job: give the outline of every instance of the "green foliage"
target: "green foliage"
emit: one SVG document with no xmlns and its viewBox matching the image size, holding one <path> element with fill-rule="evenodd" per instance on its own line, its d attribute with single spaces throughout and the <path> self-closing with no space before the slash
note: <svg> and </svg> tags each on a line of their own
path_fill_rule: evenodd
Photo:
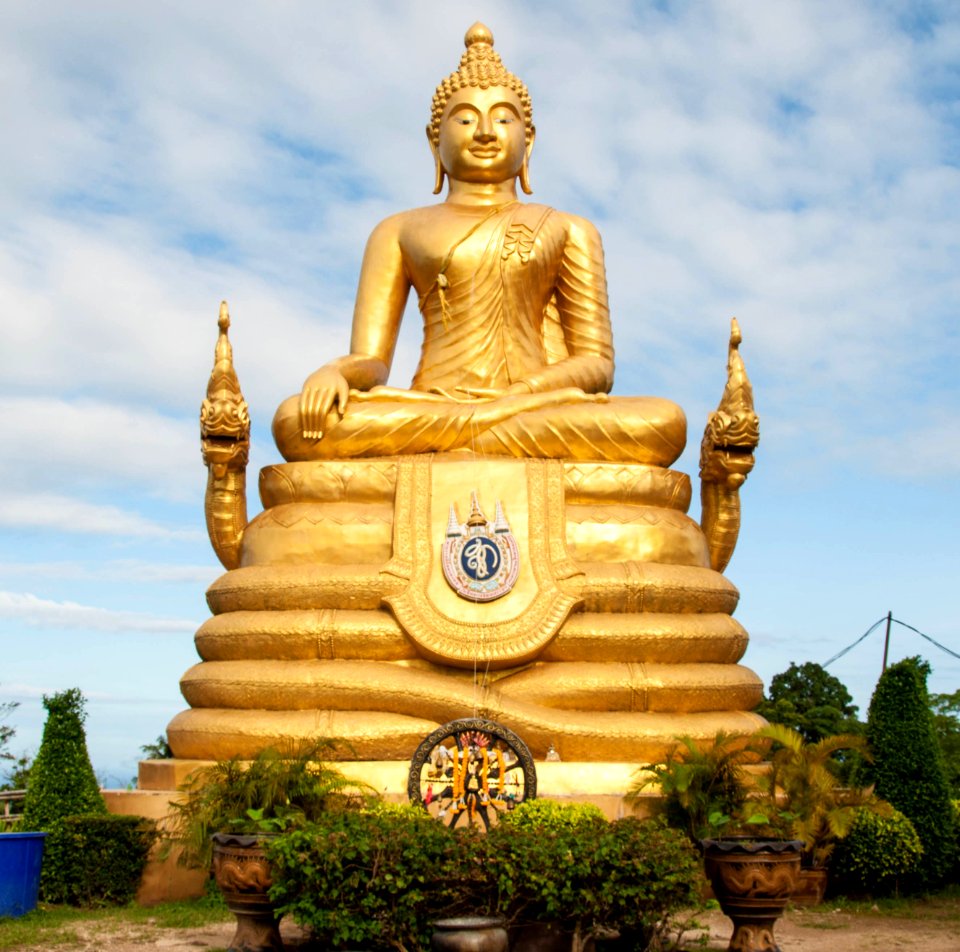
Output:
<svg viewBox="0 0 960 952">
<path fill-rule="evenodd" d="M 929 665 L 915 656 L 890 666 L 880 678 L 871 701 L 868 719 L 868 739 L 875 758 L 872 770 L 876 793 L 910 818 L 923 845 L 923 861 L 914 885 L 929 888 L 943 882 L 951 872 L 956 855 L 956 835 L 953 812 L 942 757 L 936 736 L 926 686 Z"/>
<path fill-rule="evenodd" d="M 648 764 L 641 767 L 633 785 L 627 793 L 627 800 L 638 803 L 644 790 L 655 785 L 659 786 L 663 799 L 661 808 L 669 826 L 683 830 L 693 843 L 715 835 L 735 817 L 743 816 L 750 790 L 746 766 L 759 762 L 760 756 L 748 746 L 745 738 L 719 732 L 711 745 L 701 748 L 692 738 L 685 736 L 678 739 L 678 744 L 670 750 L 663 764 Z"/>
<path fill-rule="evenodd" d="M 949 694 L 930 694 L 930 702 L 934 727 L 943 757 L 947 781 L 951 791 L 951 797 L 960 798 L 960 689 Z"/>
<path fill-rule="evenodd" d="M 29 785 L 26 792 L 22 829 L 52 831 L 63 817 L 84 814 L 106 814 L 106 807 L 89 759 L 84 731 L 85 701 L 79 689 L 74 688 L 43 698 L 43 704 L 48 712 L 40 748 L 30 771 Z"/>
<path fill-rule="evenodd" d="M 358 785 L 321 759 L 333 749 L 329 740 L 293 745 L 283 751 L 268 747 L 247 763 L 237 758 L 221 761 L 194 773 L 182 787 L 184 799 L 172 802 L 173 821 L 165 853 L 173 844 L 182 847 L 181 861 L 188 865 L 204 867 L 210 864 L 212 850 L 211 835 L 216 832 L 253 833 L 282 829 L 316 819 L 328 810 L 343 807 L 358 797 Z"/>
<path fill-rule="evenodd" d="M 171 758 L 173 754 L 165 734 L 161 733 L 157 737 L 153 742 L 141 746 L 140 751 L 144 754 L 147 759 L 166 759 Z"/>
<path fill-rule="evenodd" d="M 429 949 L 432 920 L 458 914 L 499 914 L 516 925 L 552 921 L 585 940 L 600 927 L 624 930 L 639 950 L 670 927 L 671 914 L 697 903 L 701 881 L 700 857 L 682 834 L 669 829 L 661 822 L 628 818 L 610 824 L 595 807 L 533 801 L 508 814 L 485 835 L 471 829 L 452 831 L 418 808 L 381 805 L 376 808 L 327 814 L 316 823 L 278 836 L 268 851 L 275 882 L 270 896 L 302 925 L 309 927 L 322 947 L 386 947 L 409 950 Z"/>
<path fill-rule="evenodd" d="M 883 896 L 897 891 L 901 881 L 917 872 L 921 866 L 923 850 L 919 836 L 908 818 L 897 810 L 891 810 L 887 816 L 870 809 L 862 807 L 855 811 L 854 820 L 846 837 L 837 845 L 831 866 L 832 889 L 844 893 L 865 893 L 875 896 Z"/>
<path fill-rule="evenodd" d="M 798 666 L 792 662 L 788 669 L 772 677 L 767 698 L 766 696 L 755 711 L 772 723 L 784 724 L 795 730 L 808 742 L 815 742 L 834 735 L 863 734 L 863 726 L 857 719 L 857 706 L 852 703 L 852 697 L 844 684 L 820 665 L 811 661 Z"/>
<path fill-rule="evenodd" d="M 567 823 L 557 823 L 553 816 L 543 827 L 503 822 L 475 845 L 480 866 L 492 879 L 495 890 L 493 908 L 516 924 L 555 922 L 582 942 L 602 929 L 616 929 L 628 936 L 634 948 L 643 949 L 671 928 L 671 916 L 698 903 L 702 879 L 700 856 L 682 833 L 669 829 L 661 819 L 642 821 L 632 816 L 610 823 L 593 814 L 583 814 Z"/>
<path fill-rule="evenodd" d="M 6 774 L 4 781 L 0 786 L 0 790 L 25 790 L 29 785 L 30 775 L 33 761 L 26 752 L 12 760 L 12 765 Z"/>
<path fill-rule="evenodd" d="M 2 702 L 0 705 L 0 759 L 6 760 L 13 759 L 13 755 L 9 752 L 8 747 L 9 742 L 15 734 L 16 729 L 1 721 L 5 719 L 14 712 L 19 705 L 17 702 Z"/>
<path fill-rule="evenodd" d="M 316 822 L 278 837 L 267 851 L 275 884 L 269 891 L 281 914 L 291 914 L 298 923 L 309 928 L 323 948 L 376 946 L 400 949 L 429 949 L 432 920 L 448 914 L 455 903 L 462 865 L 458 847 L 479 838 L 472 830 L 456 834 L 418 808 L 393 806 L 325 814 Z"/>
<path fill-rule="evenodd" d="M 577 832 L 580 828 L 588 829 L 595 825 L 597 821 L 606 821 L 603 812 L 595 805 L 578 803 L 562 804 L 556 801 L 543 799 L 533 799 L 522 803 L 512 811 L 503 815 L 500 821 L 504 827 L 519 830 L 543 830 L 551 832 L 562 831 Z"/>
<path fill-rule="evenodd" d="M 41 874 L 41 888 L 44 901 L 86 906 L 101 905 L 123 905 L 134 899 L 149 851 L 157 836 L 153 823 L 136 816 L 94 815 L 69 816 L 60 821 L 46 839 Z"/>
<path fill-rule="evenodd" d="M 837 841 L 847 835 L 859 807 L 870 802 L 869 792 L 862 790 L 838 789 L 835 755 L 842 750 L 856 750 L 867 756 L 866 738 L 856 735 L 840 735 L 809 742 L 796 730 L 781 724 L 771 724 L 756 733 L 755 738 L 772 741 L 775 746 L 769 757 L 772 769 L 763 782 L 770 796 L 779 806 L 782 815 L 788 817 L 785 831 L 790 837 L 805 841 L 804 861 L 807 866 L 822 866 L 826 864 Z"/>
</svg>

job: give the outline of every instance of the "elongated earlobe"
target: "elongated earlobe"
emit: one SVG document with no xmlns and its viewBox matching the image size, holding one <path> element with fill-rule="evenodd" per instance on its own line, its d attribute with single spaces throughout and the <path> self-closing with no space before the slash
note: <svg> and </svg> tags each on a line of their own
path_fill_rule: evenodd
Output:
<svg viewBox="0 0 960 952">
<path fill-rule="evenodd" d="M 524 194 L 531 195 L 533 192 L 529 182 L 529 171 L 527 159 L 525 157 L 519 173 L 519 184 Z"/>
<path fill-rule="evenodd" d="M 529 195 L 533 193 L 530 185 L 529 174 L 529 160 L 533 148 L 536 132 L 535 127 L 531 126 L 527 138 L 523 162 L 519 172 L 519 182 L 523 193 Z"/>
<path fill-rule="evenodd" d="M 433 194 L 438 194 L 442 191 L 445 173 L 442 164 L 439 153 L 438 145 L 433 138 L 431 125 L 427 125 L 426 129 L 426 133 L 428 144 L 435 161 L 435 174 Z"/>
<path fill-rule="evenodd" d="M 442 190 L 444 181 L 445 173 L 441 162 L 439 156 L 435 154 L 435 176 L 433 194 L 439 194 Z"/>
</svg>

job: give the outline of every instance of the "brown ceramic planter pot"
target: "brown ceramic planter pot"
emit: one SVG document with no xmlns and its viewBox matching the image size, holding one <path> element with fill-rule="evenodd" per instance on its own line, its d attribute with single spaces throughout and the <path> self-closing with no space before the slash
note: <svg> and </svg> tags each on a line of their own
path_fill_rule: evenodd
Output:
<svg viewBox="0 0 960 952">
<path fill-rule="evenodd" d="M 826 867 L 802 867 L 799 875 L 797 887 L 791 897 L 791 902 L 798 906 L 812 906 L 819 905 L 823 901 L 828 883 L 828 871 Z"/>
<path fill-rule="evenodd" d="M 731 838 L 724 840 L 703 840 L 705 870 L 722 910 L 735 924 L 728 948 L 729 952 L 780 952 L 774 937 L 774 927 L 796 887 L 800 872 L 802 841 L 764 840 Z"/>
<path fill-rule="evenodd" d="M 265 853 L 265 845 L 271 834 L 246 835 L 218 833 L 213 835 L 213 872 L 215 880 L 230 910 L 235 916 L 239 925 L 227 952 L 284 952 L 279 930 L 279 922 L 266 892 L 273 883 Z"/>
</svg>

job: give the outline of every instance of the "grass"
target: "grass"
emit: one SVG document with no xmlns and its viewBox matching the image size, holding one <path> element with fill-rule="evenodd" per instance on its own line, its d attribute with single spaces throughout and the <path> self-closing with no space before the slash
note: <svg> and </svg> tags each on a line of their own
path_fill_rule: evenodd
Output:
<svg viewBox="0 0 960 952">
<path fill-rule="evenodd" d="M 0 918 L 0 950 L 16 950 L 30 947 L 60 949 L 68 949 L 81 943 L 82 939 L 76 926 L 92 924 L 105 933 L 141 928 L 144 939 L 149 939 L 157 930 L 195 928 L 230 920 L 232 916 L 218 896 L 193 900 L 163 903 L 152 907 L 130 906 L 83 909 L 69 906 L 40 904 L 37 909 L 18 919 Z"/>
<path fill-rule="evenodd" d="M 814 928 L 829 928 L 822 924 L 822 917 L 837 913 L 858 916 L 880 916 L 896 919 L 928 920 L 941 922 L 960 921 L 960 885 L 951 885 L 935 893 L 927 895 L 876 899 L 853 899 L 838 897 L 825 901 L 821 906 L 798 910 L 798 923 Z M 809 916 L 821 921 L 802 922 L 801 916 Z"/>
</svg>

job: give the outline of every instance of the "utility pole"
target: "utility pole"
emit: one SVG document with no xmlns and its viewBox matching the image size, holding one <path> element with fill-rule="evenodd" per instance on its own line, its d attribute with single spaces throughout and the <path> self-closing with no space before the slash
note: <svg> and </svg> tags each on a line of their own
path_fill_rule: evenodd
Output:
<svg viewBox="0 0 960 952">
<path fill-rule="evenodd" d="M 884 650 L 883 659 L 882 672 L 886 672 L 887 667 L 890 637 L 892 617 L 892 612 L 888 611 L 886 618 L 886 629 Z"/>
</svg>

